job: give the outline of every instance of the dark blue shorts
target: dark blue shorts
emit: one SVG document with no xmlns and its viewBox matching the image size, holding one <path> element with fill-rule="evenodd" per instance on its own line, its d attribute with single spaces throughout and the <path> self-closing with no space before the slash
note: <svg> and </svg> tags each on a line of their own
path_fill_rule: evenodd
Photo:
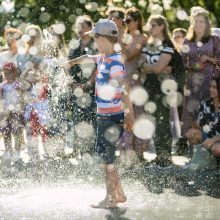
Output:
<svg viewBox="0 0 220 220">
<path fill-rule="evenodd" d="M 111 164 L 113 163 L 115 158 L 115 154 L 116 144 L 120 137 L 121 137 L 123 130 L 124 113 L 120 113 L 120 114 L 108 116 L 97 116 L 97 130 L 96 149 L 96 153 L 100 156 L 101 160 L 100 162 L 104 164 Z"/>
</svg>

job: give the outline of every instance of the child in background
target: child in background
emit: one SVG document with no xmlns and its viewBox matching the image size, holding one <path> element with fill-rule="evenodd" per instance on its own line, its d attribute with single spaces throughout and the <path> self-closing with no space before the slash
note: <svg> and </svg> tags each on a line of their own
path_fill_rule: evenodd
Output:
<svg viewBox="0 0 220 220">
<path fill-rule="evenodd" d="M 13 155 L 14 161 L 20 161 L 20 151 L 21 145 L 24 141 L 23 130 L 24 126 L 23 109 L 23 97 L 20 83 L 17 79 L 17 69 L 14 63 L 8 62 L 3 67 L 3 75 L 4 81 L 0 85 L 0 115 L 1 119 L 0 124 L 0 132 L 3 134 L 5 146 L 5 152 L 2 157 L 6 159 L 11 159 Z M 12 135 L 14 136 L 15 144 L 15 150 L 13 153 L 12 142 Z"/>
<path fill-rule="evenodd" d="M 32 162 L 34 162 L 40 159 L 40 154 L 44 154 L 45 152 L 42 148 L 42 152 L 39 151 L 39 141 L 38 137 L 40 137 L 44 145 L 46 141 L 48 136 L 48 131 L 47 126 L 49 122 L 49 114 L 48 91 L 48 79 L 47 74 L 43 73 L 44 67 L 39 64 L 35 69 L 29 70 L 27 74 L 26 79 L 32 83 L 32 87 L 29 98 L 26 101 L 25 112 L 24 116 L 27 121 L 26 125 L 27 133 L 27 138 L 29 155 Z"/>
</svg>

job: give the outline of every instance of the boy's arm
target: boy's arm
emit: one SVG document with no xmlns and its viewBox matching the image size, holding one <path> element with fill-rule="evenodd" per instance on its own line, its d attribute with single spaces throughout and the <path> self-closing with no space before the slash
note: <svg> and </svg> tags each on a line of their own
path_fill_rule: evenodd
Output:
<svg viewBox="0 0 220 220">
<path fill-rule="evenodd" d="M 70 68 L 77 64 L 83 64 L 90 63 L 94 62 L 95 56 L 89 55 L 84 55 L 79 57 L 78 57 L 62 64 L 63 67 Z"/>
<path fill-rule="evenodd" d="M 124 127 L 126 129 L 132 131 L 132 130 L 135 120 L 133 105 L 129 98 L 130 88 L 128 81 L 128 79 L 124 79 L 120 80 L 120 85 L 121 85 L 123 89 L 122 98 L 123 106 L 125 114 Z"/>
</svg>

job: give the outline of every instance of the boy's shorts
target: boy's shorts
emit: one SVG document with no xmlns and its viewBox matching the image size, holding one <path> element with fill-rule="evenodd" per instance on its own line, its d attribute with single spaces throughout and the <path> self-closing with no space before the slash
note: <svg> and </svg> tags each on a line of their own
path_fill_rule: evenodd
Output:
<svg viewBox="0 0 220 220">
<path fill-rule="evenodd" d="M 101 160 L 100 162 L 104 164 L 113 164 L 115 157 L 115 151 L 117 142 L 121 136 L 123 131 L 123 129 L 124 113 L 119 113 L 121 114 L 106 116 L 97 116 L 97 130 L 96 149 L 96 153 L 100 156 Z"/>
</svg>

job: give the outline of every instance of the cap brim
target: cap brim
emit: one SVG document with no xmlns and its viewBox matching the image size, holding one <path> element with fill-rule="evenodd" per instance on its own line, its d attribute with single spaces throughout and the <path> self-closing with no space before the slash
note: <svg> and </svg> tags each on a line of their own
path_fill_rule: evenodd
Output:
<svg viewBox="0 0 220 220">
<path fill-rule="evenodd" d="M 88 35 L 92 37 L 96 34 L 91 30 L 92 31 L 85 32 L 84 35 Z"/>
</svg>

